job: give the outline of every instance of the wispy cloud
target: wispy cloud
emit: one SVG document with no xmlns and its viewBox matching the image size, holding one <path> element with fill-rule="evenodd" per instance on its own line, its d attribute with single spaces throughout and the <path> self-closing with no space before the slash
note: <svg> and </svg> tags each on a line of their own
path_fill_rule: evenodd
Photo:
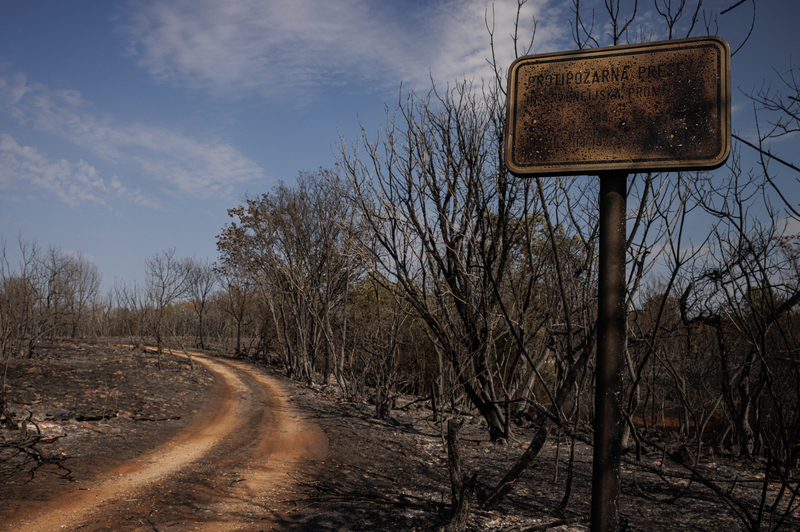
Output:
<svg viewBox="0 0 800 532">
<path fill-rule="evenodd" d="M 92 202 L 102 205 L 106 204 L 102 197 L 107 191 L 106 186 L 93 167 L 82 160 L 75 164 L 63 159 L 52 161 L 38 153 L 36 149 L 29 146 L 22 146 L 8 134 L 0 134 L 0 187 L 12 186 L 17 181 L 26 181 L 45 191 L 53 194 L 66 204 L 73 206 L 86 202 Z"/>
<path fill-rule="evenodd" d="M 40 83 L 29 81 L 23 73 L 0 71 L 0 109 L 10 114 L 20 123 L 37 130 L 57 135 L 85 149 L 106 161 L 133 168 L 137 175 L 159 184 L 165 190 L 200 197 L 227 195 L 235 184 L 264 177 L 263 170 L 231 145 L 215 140 L 202 141 L 168 129 L 140 124 L 116 124 L 112 118 L 98 116 L 92 112 L 92 106 L 76 91 L 51 89 Z M 18 161 L 21 154 L 14 154 Z"/>
<path fill-rule="evenodd" d="M 139 188 L 132 190 L 124 186 L 117 176 L 113 174 L 108 187 L 119 197 L 125 198 L 133 203 L 138 205 L 157 209 L 162 207 L 161 203 L 156 199 L 143 191 Z"/>
<path fill-rule="evenodd" d="M 465 76 L 471 78 L 492 77 L 485 60 L 491 56 L 485 16 L 494 22 L 499 64 L 508 64 L 514 59 L 510 36 L 516 16 L 516 1 L 451 0 L 381 3 L 364 0 L 294 0 L 290 2 L 251 0 L 152 0 L 136 4 L 122 30 L 128 39 L 129 51 L 139 65 L 161 80 L 218 94 L 240 96 L 256 94 L 275 100 L 299 100 L 317 97 L 323 88 L 367 81 L 372 90 L 396 89 L 400 82 L 427 85 L 431 74 L 440 83 Z M 553 51 L 555 43 L 565 38 L 561 5 L 547 0 L 530 0 L 524 7 L 521 20 L 521 36 L 531 35 L 534 16 L 550 22 L 538 25 L 535 50 Z M 556 16 L 542 17 L 545 11 Z"/>
</svg>

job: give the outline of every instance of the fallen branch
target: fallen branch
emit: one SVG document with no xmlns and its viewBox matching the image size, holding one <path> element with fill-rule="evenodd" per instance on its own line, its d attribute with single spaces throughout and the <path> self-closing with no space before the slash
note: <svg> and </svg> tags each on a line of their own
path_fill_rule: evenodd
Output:
<svg viewBox="0 0 800 532">
<path fill-rule="evenodd" d="M 529 527 L 522 528 L 521 525 L 517 525 L 511 528 L 503 528 L 502 531 L 515 532 L 536 532 L 571 524 L 590 521 L 585 517 L 575 517 L 577 518 L 561 519 L 548 523 L 536 525 Z"/>
<path fill-rule="evenodd" d="M 396 484 L 400 484 L 400 482 L 394 478 L 365 468 L 354 465 L 338 463 L 337 461 L 332 463 L 337 467 L 356 469 L 366 473 L 386 479 Z"/>
<path fill-rule="evenodd" d="M 406 508 L 431 509 L 440 512 L 445 509 L 446 505 L 404 493 L 392 494 L 386 494 L 372 490 L 351 488 L 339 483 L 339 487 L 333 483 L 324 483 L 318 482 L 310 483 L 295 479 L 298 485 L 316 490 L 323 493 L 321 495 L 305 497 L 297 499 L 290 499 L 283 501 L 289 503 L 311 503 L 338 502 L 336 501 L 347 502 L 360 501 L 377 503 L 383 505 L 392 505 Z"/>
<path fill-rule="evenodd" d="M 16 441 L 4 439 L 0 440 L 0 477 L 4 480 L 11 477 L 15 471 L 27 471 L 30 476 L 28 483 L 33 479 L 37 470 L 46 465 L 55 465 L 60 470 L 66 472 L 58 476 L 71 482 L 71 470 L 61 463 L 68 458 L 62 454 L 48 456 L 38 446 L 43 445 L 50 445 L 65 436 L 44 437 L 37 423 L 32 420 L 32 413 L 26 418 L 22 419 L 18 429 L 20 438 Z M 31 435 L 28 430 L 29 425 L 36 429 L 36 433 Z"/>
<path fill-rule="evenodd" d="M 172 415 L 170 416 L 164 416 L 160 417 L 150 416 L 138 416 L 130 418 L 135 421 L 148 421 L 155 422 L 173 420 L 178 420 L 182 417 L 178 415 Z"/>
</svg>

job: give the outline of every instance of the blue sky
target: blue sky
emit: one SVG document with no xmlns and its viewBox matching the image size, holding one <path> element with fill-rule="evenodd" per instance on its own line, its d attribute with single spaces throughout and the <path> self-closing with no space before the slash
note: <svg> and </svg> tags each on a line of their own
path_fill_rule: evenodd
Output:
<svg viewBox="0 0 800 532">
<path fill-rule="evenodd" d="M 490 57 L 484 15 L 493 5 L 483 0 L 439 1 L 294 0 L 290 1 L 219 0 L 57 1 L 5 0 L 0 4 L 0 236 L 14 265 L 17 237 L 90 257 L 104 276 L 104 287 L 143 277 L 144 258 L 173 247 L 179 256 L 215 260 L 215 237 L 229 220 L 225 210 L 240 204 L 244 194 L 266 192 L 280 181 L 292 183 L 299 171 L 334 165 L 333 149 L 342 135 L 352 142 L 360 132 L 360 122 L 370 134 L 385 122 L 385 107 L 395 103 L 400 86 L 428 89 L 430 74 L 440 83 L 465 76 L 477 79 L 490 77 L 485 58 Z M 800 2 L 793 0 L 756 0 L 756 25 L 749 42 L 732 59 L 734 130 L 747 137 L 754 135 L 752 105 L 740 94 L 776 78 L 772 68 L 787 71 L 791 53 L 800 58 Z M 538 20 L 534 53 L 574 49 L 570 36 L 571 0 L 529 0 L 523 11 L 523 25 L 529 30 L 533 14 Z M 749 31 L 754 0 L 748 1 L 717 19 L 718 33 L 737 49 Z M 493 4 L 500 64 L 509 65 L 514 56 L 509 37 L 517 3 L 503 0 Z M 637 25 L 655 40 L 667 37 L 648 0 L 642 1 Z M 772 146 L 783 157 L 800 164 L 796 137 Z M 705 0 L 705 13 L 719 13 L 739 0 Z"/>
</svg>

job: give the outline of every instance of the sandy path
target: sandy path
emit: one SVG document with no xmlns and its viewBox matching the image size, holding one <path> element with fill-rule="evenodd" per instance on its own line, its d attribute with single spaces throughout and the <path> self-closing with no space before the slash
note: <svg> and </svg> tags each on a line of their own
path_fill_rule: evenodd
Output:
<svg viewBox="0 0 800 532">
<path fill-rule="evenodd" d="M 195 354 L 195 359 L 206 366 L 222 384 L 216 403 L 200 414 L 202 418 L 167 443 L 100 475 L 97 483 L 89 490 L 76 491 L 42 503 L 32 503 L 24 518 L 4 525 L 2 529 L 36 532 L 72 530 L 159 530 L 163 527 L 172 530 L 246 530 L 257 523 L 260 528 L 274 520 L 274 510 L 282 491 L 290 486 L 292 474 L 303 460 L 321 460 L 327 453 L 327 437 L 321 429 L 305 421 L 288 405 L 286 392 L 278 381 L 252 366 L 234 361 L 210 358 Z"/>
</svg>

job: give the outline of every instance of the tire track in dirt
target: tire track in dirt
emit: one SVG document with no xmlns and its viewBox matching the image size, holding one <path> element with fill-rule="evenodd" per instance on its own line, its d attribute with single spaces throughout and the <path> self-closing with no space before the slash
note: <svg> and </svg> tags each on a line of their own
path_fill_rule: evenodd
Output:
<svg viewBox="0 0 800 532">
<path fill-rule="evenodd" d="M 174 530 L 247 530 L 250 525 L 262 527 L 275 519 L 280 494 L 291 487 L 290 475 L 302 466 L 303 461 L 325 459 L 328 446 L 327 436 L 319 427 L 307 422 L 288 404 L 286 391 L 278 381 L 257 368 L 237 361 L 209 358 L 196 353 L 192 356 L 213 372 L 221 385 L 217 394 L 210 398 L 187 429 L 162 446 L 99 475 L 96 485 L 90 489 L 72 492 L 43 503 L 32 503 L 24 510 L 25 516 L 5 525 L 3 529 L 30 532 L 74 530 L 133 530 L 170 528 Z"/>
</svg>

